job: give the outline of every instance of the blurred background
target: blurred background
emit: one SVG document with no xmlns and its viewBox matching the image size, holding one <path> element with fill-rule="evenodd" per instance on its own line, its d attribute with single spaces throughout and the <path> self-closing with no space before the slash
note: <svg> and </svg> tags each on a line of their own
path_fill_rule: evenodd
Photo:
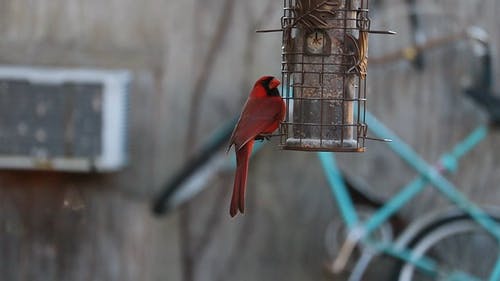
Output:
<svg viewBox="0 0 500 281">
<path fill-rule="evenodd" d="M 109 173 L 19 170 L 5 169 L 0 172 L 0 273 L 3 280 L 289 280 L 333 280 L 323 265 L 332 258 L 325 247 L 325 232 L 330 222 L 339 220 L 339 215 L 316 155 L 304 152 L 280 151 L 277 140 L 265 144 L 251 161 L 245 215 L 230 219 L 228 212 L 233 175 L 230 164 L 214 170 L 204 179 L 203 190 L 164 216 L 155 217 L 150 209 L 153 199 L 214 131 L 238 114 L 255 80 L 266 73 L 280 77 L 281 33 L 256 34 L 256 29 L 279 28 L 283 1 L 257 0 L 71 0 L 0 0 L 0 64 L 10 66 L 127 70 L 130 75 L 126 135 L 128 164 Z M 396 36 L 370 35 L 368 82 L 368 109 L 431 163 L 480 124 L 488 121 L 486 113 L 463 94 L 464 88 L 474 83 L 478 67 L 473 48 L 458 35 L 471 26 L 481 27 L 487 33 L 491 48 L 494 90 L 500 88 L 498 47 L 500 2 L 493 0 L 419 0 L 417 4 L 419 24 L 418 31 L 410 18 L 415 5 L 405 0 L 371 0 L 372 29 L 397 31 Z M 369 142 L 367 153 L 338 155 L 340 166 L 349 176 L 368 184 L 371 193 L 386 199 L 416 175 L 381 142 Z M 449 178 L 476 202 L 495 205 L 499 203 L 500 153 L 496 149 L 500 135 L 494 131 L 461 162 L 459 172 Z M 430 188 L 406 206 L 399 216 L 409 221 L 430 210 L 441 208 L 447 204 Z M 21 109 L 13 99 L 0 114 L 5 119 Z M 415 43 L 421 44 L 422 55 L 407 53 Z M 443 44 L 424 44 L 437 38 L 449 38 Z M 372 280 L 385 280 L 374 273 Z M 5 121 L 0 130 L 6 130 Z"/>
</svg>

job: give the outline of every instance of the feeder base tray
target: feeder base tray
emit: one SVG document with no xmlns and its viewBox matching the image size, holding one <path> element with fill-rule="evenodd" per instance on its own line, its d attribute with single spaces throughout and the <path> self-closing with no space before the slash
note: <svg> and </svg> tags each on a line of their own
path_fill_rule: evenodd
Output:
<svg viewBox="0 0 500 281">
<path fill-rule="evenodd" d="M 346 140 L 342 141 L 326 140 L 310 139 L 306 139 L 288 138 L 285 143 L 282 147 L 282 149 L 287 150 L 312 151 L 318 151 L 341 152 L 364 152 L 366 147 L 360 147 L 357 140 Z"/>
</svg>

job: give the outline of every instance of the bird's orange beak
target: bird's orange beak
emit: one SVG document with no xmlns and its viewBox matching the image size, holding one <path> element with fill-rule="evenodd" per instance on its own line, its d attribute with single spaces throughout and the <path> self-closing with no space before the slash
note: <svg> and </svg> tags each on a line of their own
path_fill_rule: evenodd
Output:
<svg viewBox="0 0 500 281">
<path fill-rule="evenodd" d="M 269 86 L 269 88 L 272 89 L 274 89 L 278 87 L 281 83 L 281 81 L 275 78 L 274 78 L 270 81 Z"/>
</svg>

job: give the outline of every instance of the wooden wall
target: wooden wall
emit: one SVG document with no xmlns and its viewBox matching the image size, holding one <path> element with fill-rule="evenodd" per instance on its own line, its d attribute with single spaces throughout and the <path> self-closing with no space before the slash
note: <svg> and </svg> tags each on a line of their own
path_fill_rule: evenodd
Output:
<svg viewBox="0 0 500 281">
<path fill-rule="evenodd" d="M 151 217 L 150 199 L 185 160 L 205 135 L 231 116 L 238 113 L 252 83 L 261 74 L 280 74 L 280 34 L 255 35 L 255 28 L 279 26 L 281 1 L 253 0 L 142 0 L 74 0 L 0 0 L 0 63 L 9 64 L 130 69 L 134 76 L 131 92 L 130 131 L 130 165 L 121 172 L 105 175 L 82 175 L 41 172 L 0 171 L 0 273 L 3 280 L 311 280 L 326 280 L 322 265 L 328 259 L 323 242 L 325 229 L 329 221 L 338 218 L 335 204 L 331 198 L 315 154 L 279 151 L 276 145 L 270 144 L 252 161 L 249 182 L 247 214 L 230 220 L 228 210 L 232 173 L 219 174 L 199 196 L 181 210 L 162 218 Z M 434 161 L 485 117 L 471 102 L 460 95 L 460 74 L 467 70 L 460 45 L 450 45 L 426 53 L 426 68 L 421 73 L 404 61 L 383 65 L 369 65 L 369 109 L 410 144 L 429 161 Z M 472 24 L 484 27 L 491 37 L 496 78 L 500 70 L 497 47 L 500 41 L 498 32 L 500 4 L 497 0 L 424 0 L 419 2 L 433 14 L 448 6 L 442 25 L 427 23 L 426 28 L 434 37 Z M 373 185 L 373 191 L 387 197 L 415 176 L 380 143 L 369 143 L 368 153 L 340 155 L 341 165 Z M 500 137 L 496 132 L 465 159 L 459 173 L 450 178 L 478 202 L 496 204 L 500 198 L 496 185 L 500 179 L 500 159 L 495 147 Z M 395 29 L 399 35 L 392 37 L 371 37 L 370 56 L 375 57 L 408 45 L 410 41 L 404 1 L 379 1 L 373 14 L 375 27 Z M 407 218 L 412 218 L 436 203 L 436 193 L 427 192 L 403 211 Z"/>
</svg>

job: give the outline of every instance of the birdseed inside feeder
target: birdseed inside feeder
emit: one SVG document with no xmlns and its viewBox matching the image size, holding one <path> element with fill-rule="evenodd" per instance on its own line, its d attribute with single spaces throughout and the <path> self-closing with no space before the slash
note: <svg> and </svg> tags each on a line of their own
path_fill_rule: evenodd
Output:
<svg viewBox="0 0 500 281">
<path fill-rule="evenodd" d="M 284 15 L 281 20 L 283 36 L 282 59 L 282 94 L 287 106 L 286 118 L 280 127 L 281 143 L 284 150 L 359 152 L 364 151 L 367 131 L 365 120 L 366 97 L 367 37 L 370 26 L 368 15 L 368 0 L 284 0 Z"/>
</svg>

